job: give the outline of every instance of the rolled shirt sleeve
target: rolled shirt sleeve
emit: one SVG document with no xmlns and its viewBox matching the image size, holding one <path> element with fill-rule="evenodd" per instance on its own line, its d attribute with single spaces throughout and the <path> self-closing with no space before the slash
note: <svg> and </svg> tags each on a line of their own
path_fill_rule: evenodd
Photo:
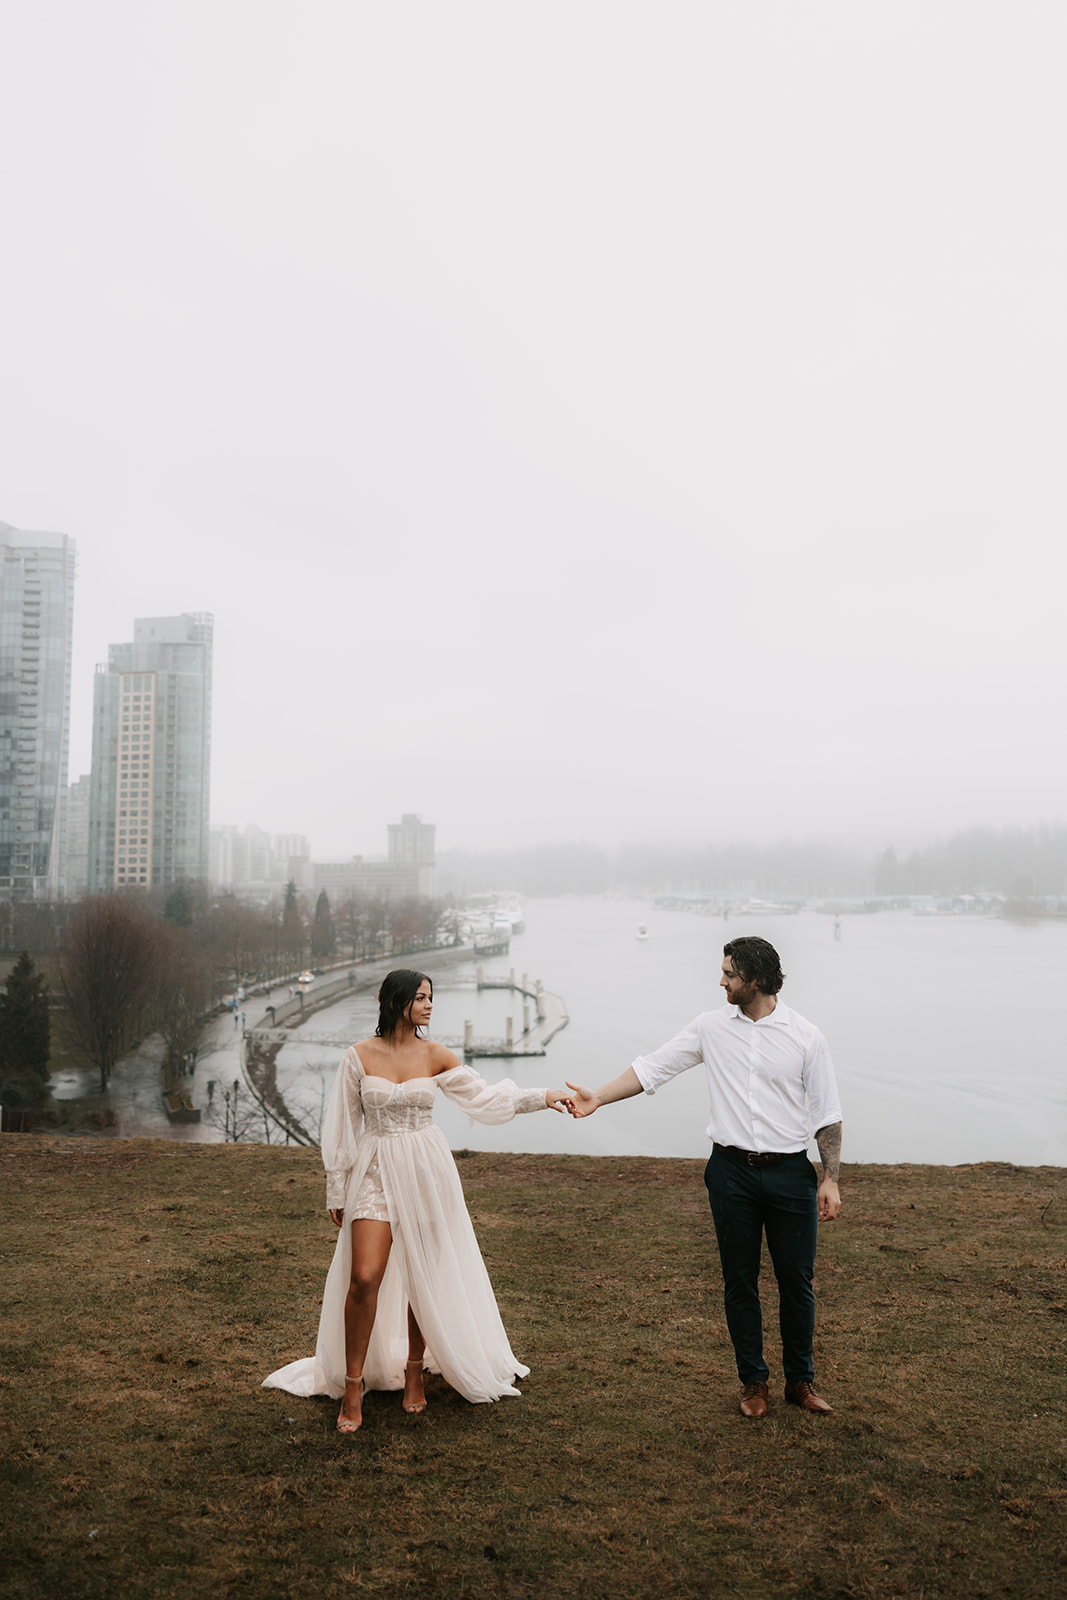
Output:
<svg viewBox="0 0 1067 1600">
<path fill-rule="evenodd" d="M 806 1049 L 803 1073 L 805 1093 L 813 1132 L 841 1121 L 843 1117 L 833 1066 L 827 1041 L 819 1029 L 812 1026 L 810 1040 Z"/>
<path fill-rule="evenodd" d="M 704 1056 L 701 1034 L 701 1018 L 697 1017 L 672 1039 L 651 1053 L 637 1057 L 632 1063 L 632 1067 L 645 1093 L 651 1095 L 677 1075 L 703 1062 Z"/>
<path fill-rule="evenodd" d="M 653 1052 L 637 1057 L 631 1065 L 644 1092 L 651 1095 L 673 1078 L 702 1062 L 706 1071 L 710 1117 L 706 1133 L 715 1142 L 748 1150 L 791 1153 L 806 1147 L 813 1131 L 843 1120 L 833 1067 L 825 1037 L 814 1025 L 779 1001 L 774 1011 L 763 1018 L 749 1019 L 734 1004 L 700 1014 L 672 1039 Z"/>
</svg>

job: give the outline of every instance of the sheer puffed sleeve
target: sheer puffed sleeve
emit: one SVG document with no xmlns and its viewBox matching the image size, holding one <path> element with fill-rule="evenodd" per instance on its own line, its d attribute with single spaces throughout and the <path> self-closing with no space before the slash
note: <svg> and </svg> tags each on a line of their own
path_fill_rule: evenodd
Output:
<svg viewBox="0 0 1067 1600">
<path fill-rule="evenodd" d="M 348 1173 L 356 1160 L 356 1151 L 362 1115 L 358 1081 L 363 1072 L 357 1054 L 353 1046 L 346 1053 L 338 1067 L 333 1091 L 322 1128 L 321 1153 L 327 1176 L 327 1209 L 343 1208 Z"/>
<path fill-rule="evenodd" d="M 546 1108 L 546 1088 L 520 1089 L 510 1078 L 491 1085 L 468 1066 L 459 1066 L 441 1073 L 436 1080 L 442 1092 L 475 1122 L 491 1125 L 506 1124 L 516 1116 Z"/>
</svg>

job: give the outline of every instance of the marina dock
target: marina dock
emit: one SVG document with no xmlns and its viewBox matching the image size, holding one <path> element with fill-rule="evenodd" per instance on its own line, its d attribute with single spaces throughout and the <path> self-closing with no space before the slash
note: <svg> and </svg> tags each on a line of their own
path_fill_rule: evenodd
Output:
<svg viewBox="0 0 1067 1600">
<path fill-rule="evenodd" d="M 507 1017 L 504 1037 L 475 1037 L 471 1021 L 466 1022 L 463 1039 L 446 1038 L 439 1041 L 466 1057 L 500 1058 L 544 1056 L 547 1043 L 568 1024 L 569 1018 L 563 999 L 544 990 L 540 979 L 531 983 L 525 973 L 519 981 L 513 968 L 508 975 L 485 976 L 483 967 L 477 968 L 477 988 L 482 989 L 506 989 L 521 997 L 521 1031 L 517 1028 L 513 1017 Z"/>
<path fill-rule="evenodd" d="M 506 1017 L 504 1036 L 475 1036 L 472 1021 L 466 1021 L 463 1036 L 440 1037 L 437 1041 L 467 1058 L 544 1057 L 547 1043 L 568 1024 L 569 1018 L 563 998 L 544 990 L 541 980 L 530 981 L 525 973 L 517 980 L 514 969 L 507 975 L 486 976 L 480 965 L 477 970 L 478 989 L 506 989 L 520 997 L 517 1018 Z M 288 1028 L 258 1027 L 245 1034 L 250 1048 L 300 1042 L 345 1050 L 352 1039 L 302 1031 L 298 1034 Z"/>
</svg>

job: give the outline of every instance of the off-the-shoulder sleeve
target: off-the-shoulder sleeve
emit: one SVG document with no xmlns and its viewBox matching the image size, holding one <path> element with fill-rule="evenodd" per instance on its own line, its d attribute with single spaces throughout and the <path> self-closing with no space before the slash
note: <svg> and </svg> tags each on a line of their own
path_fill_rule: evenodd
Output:
<svg viewBox="0 0 1067 1600">
<path fill-rule="evenodd" d="M 327 1176 L 327 1209 L 339 1209 L 343 1207 L 348 1174 L 355 1161 L 362 1114 L 359 1092 L 360 1062 L 354 1046 L 346 1052 L 339 1065 L 330 1102 L 324 1119 L 321 1140 L 321 1153 Z"/>
<path fill-rule="evenodd" d="M 436 1080 L 442 1092 L 455 1104 L 468 1114 L 472 1122 L 494 1125 L 507 1123 L 517 1115 L 545 1109 L 546 1088 L 520 1089 L 510 1078 L 491 1085 L 472 1069 L 466 1066 L 458 1066 L 438 1075 Z"/>
</svg>

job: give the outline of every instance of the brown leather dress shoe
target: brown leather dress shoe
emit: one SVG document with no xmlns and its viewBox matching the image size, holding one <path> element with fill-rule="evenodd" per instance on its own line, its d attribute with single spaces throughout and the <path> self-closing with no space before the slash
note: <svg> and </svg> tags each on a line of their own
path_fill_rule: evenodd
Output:
<svg viewBox="0 0 1067 1600">
<path fill-rule="evenodd" d="M 742 1390 L 740 1402 L 740 1411 L 743 1416 L 755 1419 L 764 1418 L 768 1413 L 768 1384 L 764 1382 L 746 1384 Z"/>
<path fill-rule="evenodd" d="M 785 1398 L 787 1402 L 800 1406 L 804 1410 L 817 1414 L 832 1414 L 833 1408 L 816 1391 L 812 1382 L 806 1381 L 793 1383 L 788 1381 L 785 1385 Z"/>
</svg>

